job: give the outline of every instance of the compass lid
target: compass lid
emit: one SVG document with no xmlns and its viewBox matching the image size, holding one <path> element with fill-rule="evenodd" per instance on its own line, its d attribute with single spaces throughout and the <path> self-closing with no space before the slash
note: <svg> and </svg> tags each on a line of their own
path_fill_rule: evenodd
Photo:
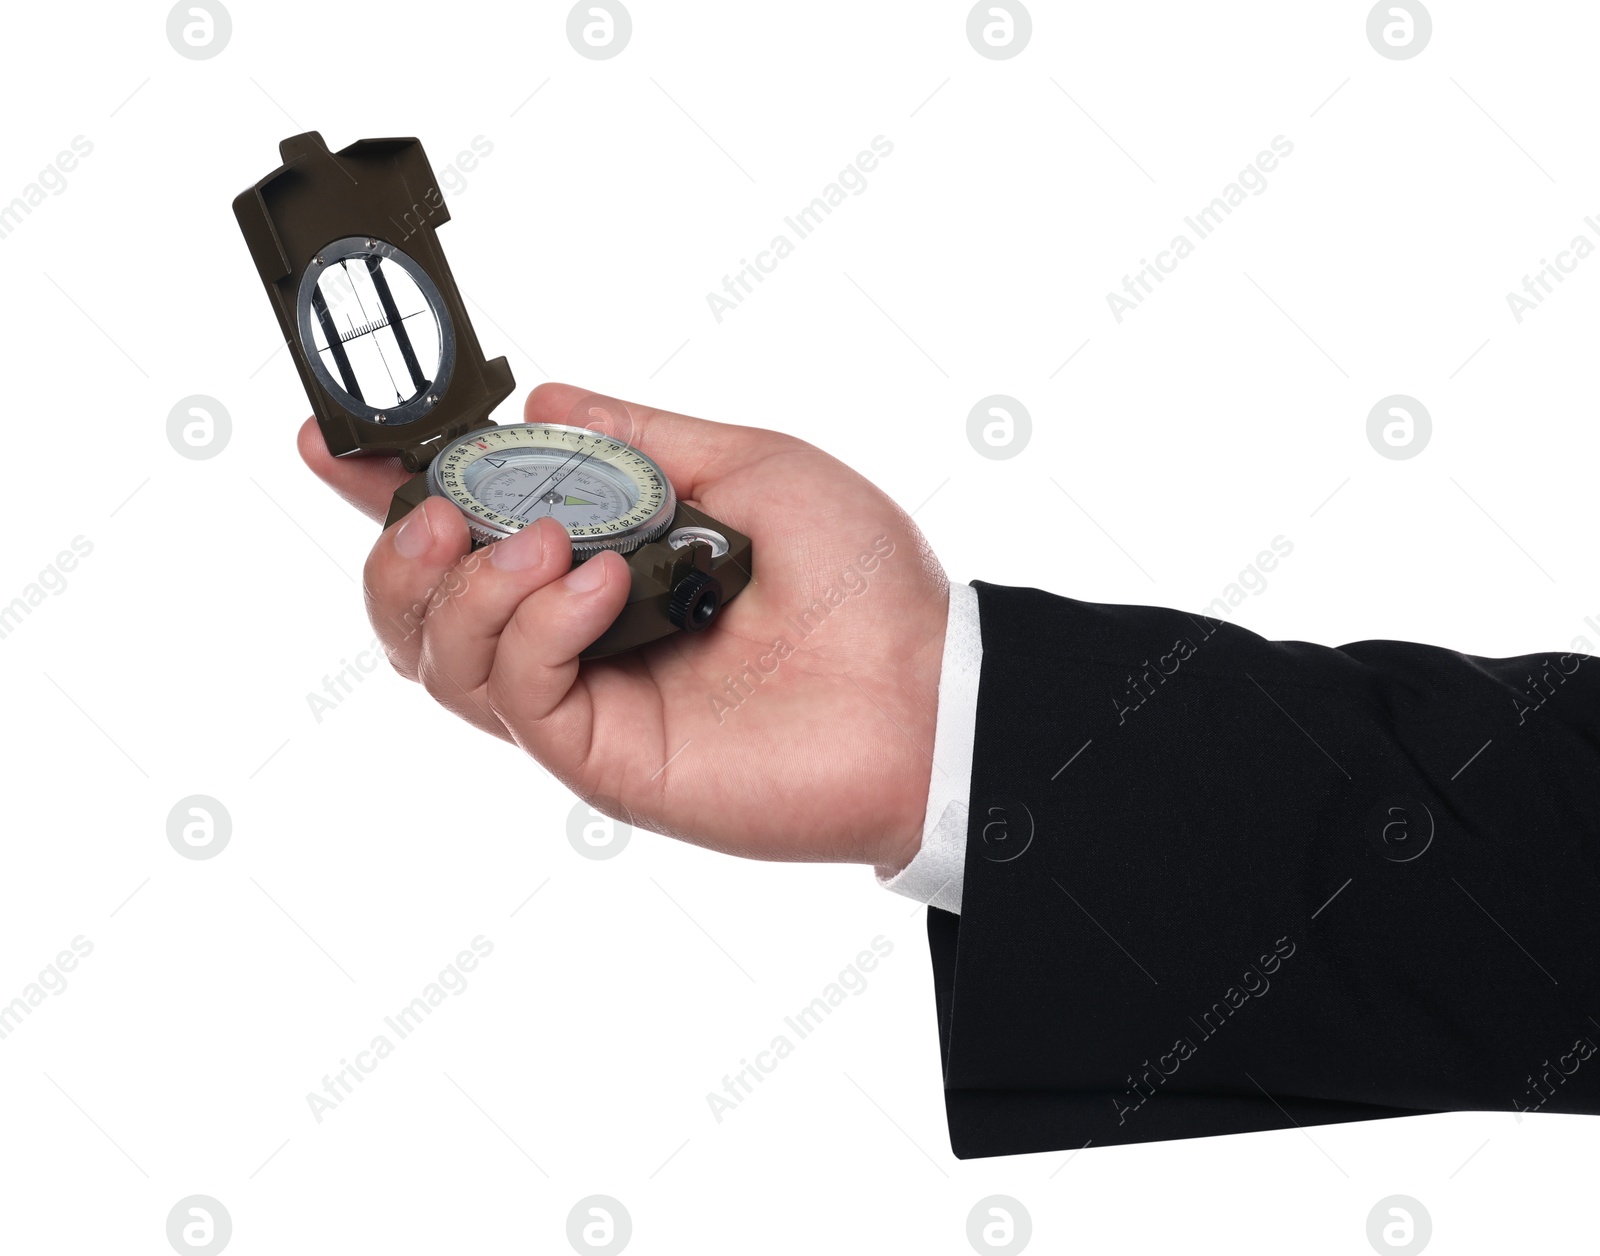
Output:
<svg viewBox="0 0 1600 1256">
<path fill-rule="evenodd" d="M 451 440 L 490 423 L 489 414 L 515 387 L 506 358 L 485 361 L 436 234 L 451 215 L 419 140 L 412 138 L 365 139 L 332 153 L 316 131 L 284 139 L 279 147 L 283 164 L 236 198 L 232 204 L 329 449 L 336 456 L 360 453 L 398 455 L 408 470 L 420 470 Z"/>
</svg>

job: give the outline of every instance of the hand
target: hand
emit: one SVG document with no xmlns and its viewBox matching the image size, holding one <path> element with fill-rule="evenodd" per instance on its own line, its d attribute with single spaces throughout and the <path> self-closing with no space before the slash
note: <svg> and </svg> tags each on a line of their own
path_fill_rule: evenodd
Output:
<svg viewBox="0 0 1600 1256">
<path fill-rule="evenodd" d="M 450 503 L 434 497 L 380 536 L 365 566 L 368 612 L 393 665 L 452 711 L 486 731 L 513 741 L 598 810 L 644 828 L 733 854 L 774 860 L 867 862 L 889 872 L 904 866 L 918 849 L 928 789 L 948 597 L 947 577 L 911 519 L 874 485 L 816 447 L 778 433 L 650 410 L 563 385 L 546 383 L 529 394 L 525 422 L 585 425 L 625 439 L 659 463 L 681 497 L 752 538 L 753 580 L 702 636 L 675 635 L 630 654 L 578 664 L 578 655 L 606 629 L 627 600 L 631 575 L 623 557 L 607 551 L 571 570 L 570 541 L 562 525 L 545 517 L 484 550 L 471 552 L 466 520 Z M 380 521 L 405 474 L 396 459 L 330 457 L 314 419 L 299 435 L 300 453 L 313 471 L 350 502 Z"/>
</svg>

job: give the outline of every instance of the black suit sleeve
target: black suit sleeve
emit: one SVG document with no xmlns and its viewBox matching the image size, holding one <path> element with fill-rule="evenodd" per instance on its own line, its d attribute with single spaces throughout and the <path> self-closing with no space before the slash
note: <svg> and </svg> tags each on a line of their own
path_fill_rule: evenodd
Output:
<svg viewBox="0 0 1600 1256">
<path fill-rule="evenodd" d="M 1454 1110 L 1600 1112 L 1600 888 L 1600 660 L 1580 636 L 1567 651 L 1495 661 L 1419 645 L 1374 640 L 1337 648 L 1265 640 L 1233 624 L 1166 609 L 1088 604 L 1032 590 L 978 584 L 983 646 L 961 915 L 930 909 L 929 926 L 951 1146 L 961 1158 L 1222 1134 Z"/>
</svg>

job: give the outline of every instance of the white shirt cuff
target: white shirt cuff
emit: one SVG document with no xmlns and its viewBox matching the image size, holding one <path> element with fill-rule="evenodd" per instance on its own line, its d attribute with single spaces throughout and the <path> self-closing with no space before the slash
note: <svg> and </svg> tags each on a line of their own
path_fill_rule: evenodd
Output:
<svg viewBox="0 0 1600 1256">
<path fill-rule="evenodd" d="M 982 645 L 977 592 L 971 585 L 950 585 L 946 632 L 941 666 L 932 771 L 921 846 L 909 865 L 890 878 L 878 877 L 883 888 L 959 915 L 961 906 Z"/>
</svg>

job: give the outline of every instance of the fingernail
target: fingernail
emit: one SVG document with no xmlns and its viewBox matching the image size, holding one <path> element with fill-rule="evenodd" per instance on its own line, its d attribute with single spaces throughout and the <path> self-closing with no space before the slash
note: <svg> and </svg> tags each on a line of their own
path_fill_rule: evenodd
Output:
<svg viewBox="0 0 1600 1256">
<path fill-rule="evenodd" d="M 582 594 L 594 591 L 606 582 L 606 573 L 598 555 L 594 558 L 586 561 L 575 568 L 563 579 L 569 593 Z"/>
<path fill-rule="evenodd" d="M 413 509 L 405 518 L 394 537 L 394 546 L 398 553 L 406 559 L 416 559 L 426 552 L 432 543 L 433 537 L 426 509 L 420 506 Z"/>
<path fill-rule="evenodd" d="M 511 536 L 494 543 L 490 552 L 491 563 L 498 569 L 508 571 L 522 570 L 535 566 L 542 560 L 544 552 L 544 541 L 542 529 L 537 522 L 524 527 Z"/>
</svg>

